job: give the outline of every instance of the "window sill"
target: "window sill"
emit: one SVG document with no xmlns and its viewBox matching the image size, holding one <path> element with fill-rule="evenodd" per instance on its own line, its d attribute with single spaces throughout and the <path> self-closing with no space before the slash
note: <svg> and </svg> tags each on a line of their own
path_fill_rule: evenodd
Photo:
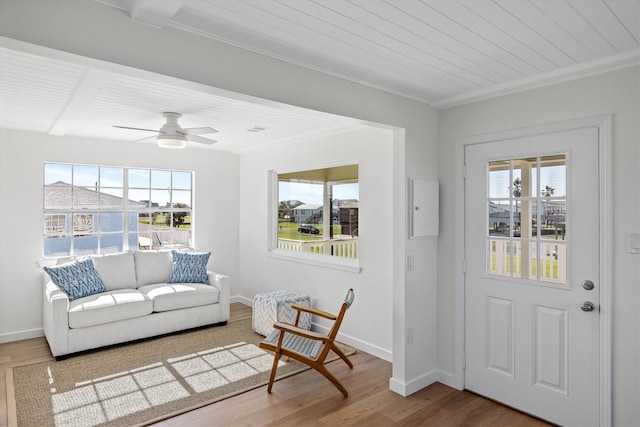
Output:
<svg viewBox="0 0 640 427">
<path fill-rule="evenodd" d="M 275 249 L 266 253 L 268 257 L 281 260 L 312 265 L 320 267 L 344 271 L 359 274 L 362 268 L 357 259 L 352 259 L 342 258 L 325 255 L 303 253 L 279 249 Z"/>
</svg>

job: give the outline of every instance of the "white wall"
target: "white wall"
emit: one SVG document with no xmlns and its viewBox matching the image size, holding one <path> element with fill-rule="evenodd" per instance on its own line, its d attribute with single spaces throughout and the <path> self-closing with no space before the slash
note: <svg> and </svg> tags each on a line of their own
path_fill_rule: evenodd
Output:
<svg viewBox="0 0 640 427">
<path fill-rule="evenodd" d="M 194 148 L 189 150 L 169 151 L 161 149 L 152 144 L 139 144 L 71 137 L 56 137 L 38 133 L 0 129 L 0 236 L 0 335 L 0 342 L 42 335 L 42 271 L 37 262 L 42 260 L 43 248 L 42 222 L 43 196 L 43 162 L 54 162 L 133 167 L 189 170 L 195 172 L 194 193 L 196 200 L 194 208 L 194 227 L 197 249 L 212 252 L 208 268 L 233 277 L 238 277 L 238 218 L 235 209 L 221 209 L 219 201 L 223 200 L 231 206 L 238 206 L 238 187 L 239 159 L 237 155 Z"/>
<path fill-rule="evenodd" d="M 441 182 L 441 232 L 438 249 L 438 366 L 443 377 L 450 378 L 455 374 L 455 343 L 457 338 L 454 326 L 455 291 L 454 238 L 459 225 L 454 223 L 455 215 L 445 214 L 454 211 L 456 174 L 459 169 L 455 163 L 455 145 L 456 138 L 605 114 L 613 114 L 613 284 L 613 366 L 613 425 L 626 426 L 640 426 L 640 364 L 639 308 L 640 304 L 640 255 L 629 254 L 627 250 L 627 232 L 640 232 L 640 74 L 638 66 L 621 70 L 439 111 L 438 118 L 439 148 L 439 178 Z"/>
<path fill-rule="evenodd" d="M 354 288 L 357 300 L 350 309 L 341 329 L 343 341 L 356 340 L 351 344 L 391 361 L 392 345 L 392 306 L 388 302 L 392 299 L 393 243 L 393 131 L 383 129 L 368 128 L 333 136 L 244 155 L 240 163 L 240 262 L 239 281 L 242 285 L 242 296 L 251 299 L 257 293 L 286 288 L 303 292 L 318 299 L 318 308 L 335 313 L 349 288 Z M 273 258 L 266 255 L 269 223 L 264 213 L 268 205 L 267 191 L 269 170 L 283 171 L 315 169 L 322 163 L 337 162 L 359 163 L 359 261 L 363 272 L 355 273 Z"/>
<path fill-rule="evenodd" d="M 389 125 L 398 128 L 394 134 L 393 154 L 393 274 L 391 280 L 392 298 L 388 303 L 393 306 L 393 389 L 404 394 L 420 388 L 435 380 L 436 361 L 436 239 L 407 241 L 406 214 L 406 182 L 408 178 L 436 180 L 437 171 L 436 112 L 425 104 L 247 51 L 198 36 L 169 28 L 157 29 L 131 21 L 124 12 L 87 0 L 59 0 L 53 3 L 34 0 L 9 0 L 1 2 L 0 25 L 3 36 L 76 54 L 150 71 L 270 100 Z M 404 267 L 407 252 L 416 257 L 416 269 L 405 274 Z M 406 346 L 405 332 L 407 325 L 415 328 L 415 343 Z M 367 318 L 376 316 L 373 308 L 365 314 Z M 240 293 L 244 284 L 236 280 Z M 33 319 L 29 323 L 36 326 L 40 321 Z M 10 323 L 8 330 L 16 330 Z"/>
</svg>

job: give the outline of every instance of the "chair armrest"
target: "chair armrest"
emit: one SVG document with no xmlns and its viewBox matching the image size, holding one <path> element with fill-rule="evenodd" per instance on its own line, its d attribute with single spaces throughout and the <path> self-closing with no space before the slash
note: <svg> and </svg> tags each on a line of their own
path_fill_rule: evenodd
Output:
<svg viewBox="0 0 640 427">
<path fill-rule="evenodd" d="M 296 326 L 285 323 L 277 322 L 274 324 L 274 328 L 281 330 L 284 334 L 284 332 L 290 333 L 301 336 L 314 340 L 331 341 L 326 335 L 313 331 L 300 328 Z"/>
<path fill-rule="evenodd" d="M 302 306 L 297 304 L 292 304 L 291 307 L 299 311 L 303 311 L 306 312 L 326 318 L 326 319 L 335 320 L 337 319 L 337 316 L 327 312 L 311 307 Z"/>
</svg>

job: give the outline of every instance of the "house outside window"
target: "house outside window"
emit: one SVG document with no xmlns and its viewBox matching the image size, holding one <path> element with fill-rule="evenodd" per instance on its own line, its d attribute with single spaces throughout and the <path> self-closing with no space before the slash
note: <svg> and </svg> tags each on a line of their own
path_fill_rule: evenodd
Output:
<svg viewBox="0 0 640 427">
<path fill-rule="evenodd" d="M 317 223 L 322 218 L 323 212 L 323 205 L 319 204 L 303 204 L 293 208 L 294 222 L 299 223 Z"/>
<path fill-rule="evenodd" d="M 44 168 L 44 258 L 117 252 L 135 249 L 141 250 L 188 247 L 192 246 L 192 172 L 125 168 L 120 167 L 45 163 Z"/>
<path fill-rule="evenodd" d="M 45 237 L 60 237 L 64 236 L 66 228 L 66 214 L 45 214 Z"/>
</svg>

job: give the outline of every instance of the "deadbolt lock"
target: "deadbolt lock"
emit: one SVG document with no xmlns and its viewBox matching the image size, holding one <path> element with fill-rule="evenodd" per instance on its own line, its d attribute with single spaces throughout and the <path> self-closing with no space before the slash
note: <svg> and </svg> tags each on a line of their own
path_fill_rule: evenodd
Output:
<svg viewBox="0 0 640 427">
<path fill-rule="evenodd" d="M 593 282 L 589 280 L 584 280 L 582 283 L 582 287 L 586 290 L 590 290 L 594 289 L 595 286 Z"/>
</svg>

